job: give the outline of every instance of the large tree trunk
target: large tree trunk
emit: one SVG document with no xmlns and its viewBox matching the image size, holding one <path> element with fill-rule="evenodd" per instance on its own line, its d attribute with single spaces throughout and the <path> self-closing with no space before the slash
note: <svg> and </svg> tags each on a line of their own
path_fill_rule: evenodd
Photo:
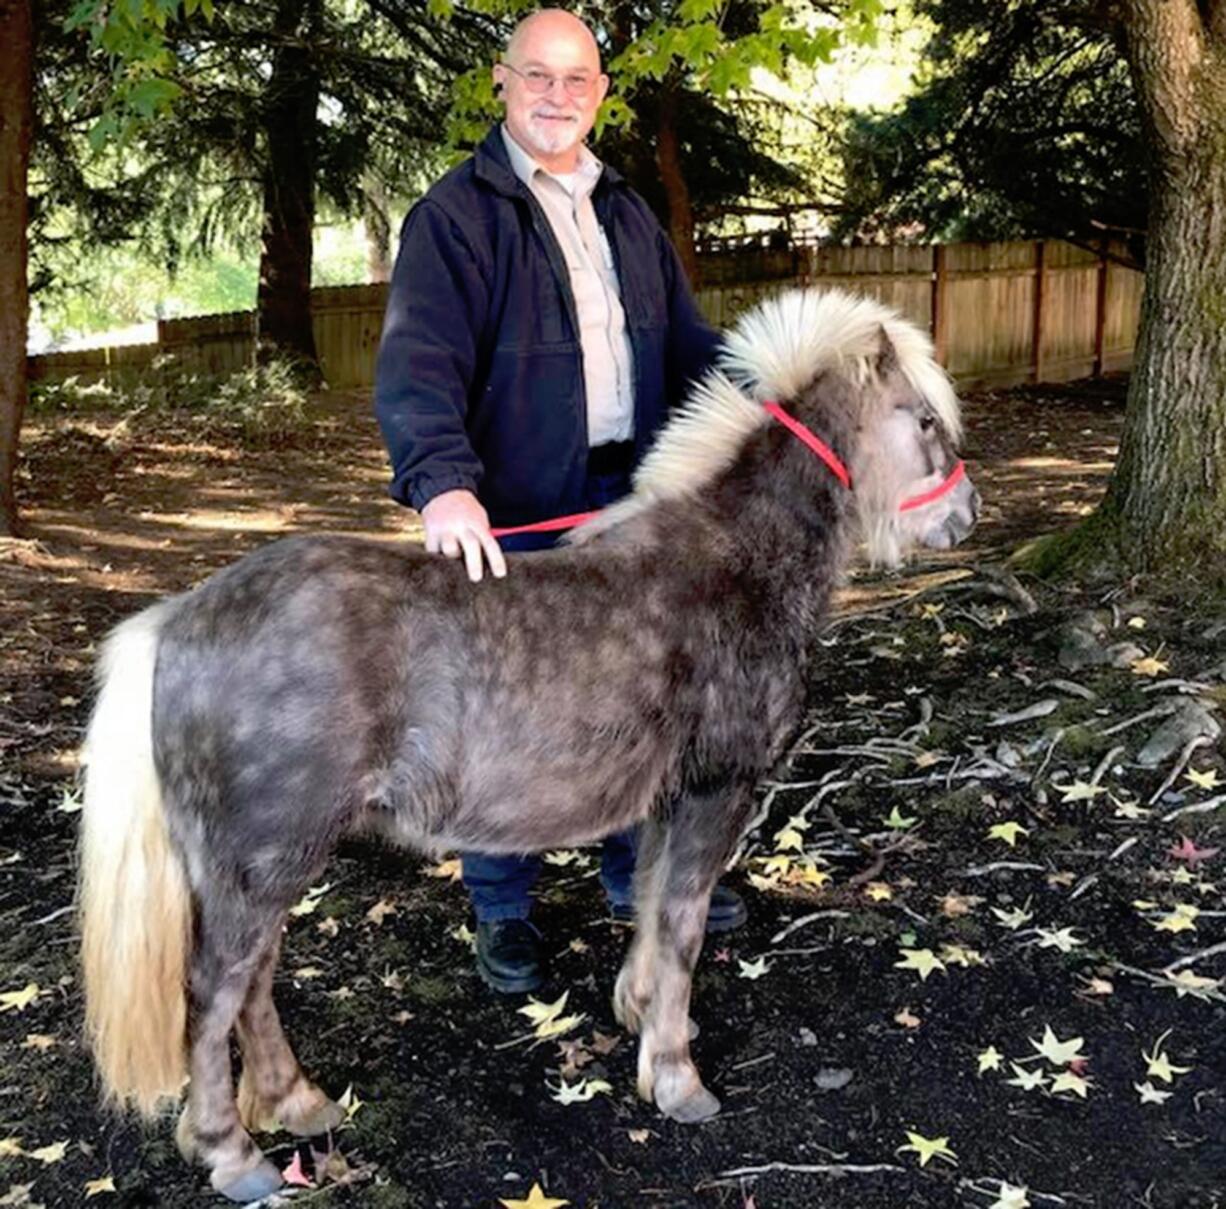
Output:
<svg viewBox="0 0 1226 1209">
<path fill-rule="evenodd" d="M 274 29 L 279 40 L 274 52 L 264 112 L 267 158 L 264 180 L 262 247 L 257 302 L 257 331 L 261 358 L 280 355 L 294 359 L 309 378 L 319 379 L 319 367 L 312 326 L 310 300 L 316 156 L 316 125 L 320 86 L 318 71 L 313 61 L 310 40 L 319 28 L 320 0 L 279 0 Z"/>
<path fill-rule="evenodd" d="M 1146 280 L 1141 327 L 1119 459 L 1097 523 L 1112 529 L 1126 566 L 1131 570 L 1192 572 L 1201 583 L 1207 573 L 1226 582 L 1226 0 L 1129 0 L 1124 5 L 1129 57 L 1146 124 L 1151 176 Z"/>
<path fill-rule="evenodd" d="M 18 442 L 27 391 L 28 284 L 27 187 L 32 121 L 33 55 L 33 32 L 30 0 L 0 0 L 0 46 L 6 47 L 4 68 L 0 73 L 0 535 L 14 535 L 17 530 L 15 479 Z"/>
<path fill-rule="evenodd" d="M 666 81 L 661 90 L 659 103 L 656 156 L 669 209 L 669 234 L 681 260 L 692 288 L 699 286 L 699 268 L 695 245 L 693 211 L 689 189 L 682 170 L 679 143 L 676 127 L 676 92 Z"/>
<path fill-rule="evenodd" d="M 391 247 L 391 230 L 387 195 L 382 183 L 373 174 L 362 183 L 363 215 L 367 255 L 367 280 L 371 283 L 385 283 L 390 281 L 392 268 Z"/>
</svg>

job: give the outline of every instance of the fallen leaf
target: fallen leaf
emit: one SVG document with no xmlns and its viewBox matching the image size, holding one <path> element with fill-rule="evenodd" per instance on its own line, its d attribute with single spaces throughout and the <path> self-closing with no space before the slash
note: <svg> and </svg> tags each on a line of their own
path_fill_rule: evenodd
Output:
<svg viewBox="0 0 1226 1209">
<path fill-rule="evenodd" d="M 448 935 L 457 941 L 468 946 L 471 950 L 475 951 L 476 945 L 476 934 L 465 924 L 461 924 L 451 929 L 450 928 Z"/>
<path fill-rule="evenodd" d="M 292 971 L 292 977 L 301 980 L 311 980 L 322 976 L 324 972 L 321 968 L 313 966 L 303 966 Z"/>
<path fill-rule="evenodd" d="M 607 1035 L 598 1030 L 594 1030 L 590 1047 L 595 1053 L 601 1056 L 606 1056 L 612 1053 L 620 1044 L 621 1038 L 615 1035 Z"/>
<path fill-rule="evenodd" d="M 982 1074 L 989 1070 L 996 1071 L 1000 1069 L 1004 1056 L 992 1044 L 977 1055 L 978 1073 Z"/>
<path fill-rule="evenodd" d="M 1178 999 L 1188 994 L 1201 998 L 1206 998 L 1203 992 L 1216 990 L 1223 980 L 1204 977 L 1196 974 L 1191 968 L 1180 971 L 1176 974 L 1166 973 L 1167 984 L 1176 990 Z"/>
<path fill-rule="evenodd" d="M 524 1015 L 535 1026 L 545 1023 L 558 1017 L 563 1012 L 569 996 L 569 991 L 565 991 L 560 998 L 552 1003 L 545 1003 L 530 996 L 527 1004 L 517 1009 L 518 1014 Z"/>
<path fill-rule="evenodd" d="M 633 1129 L 628 1131 L 628 1136 L 630 1141 L 637 1144 L 643 1144 L 648 1141 L 650 1134 L 650 1130 L 645 1128 Z"/>
<path fill-rule="evenodd" d="M 901 1153 L 909 1151 L 916 1153 L 919 1158 L 919 1165 L 924 1168 L 932 1158 L 939 1158 L 957 1166 L 956 1154 L 948 1147 L 949 1136 L 930 1139 L 911 1131 L 905 1131 L 908 1143 L 898 1148 L 895 1153 Z"/>
<path fill-rule="evenodd" d="M 1191 869 L 1211 859 L 1220 852 L 1221 848 L 1198 848 L 1194 842 L 1187 836 L 1181 836 L 1181 844 L 1173 846 L 1167 851 L 1167 855 L 1176 860 L 1183 862 Z"/>
<path fill-rule="evenodd" d="M 1189 1073 L 1194 1067 L 1182 1067 L 1176 1066 L 1171 1063 L 1168 1055 L 1163 1051 L 1162 1046 L 1172 1030 L 1168 1029 L 1156 1040 L 1152 1053 L 1142 1050 L 1142 1056 L 1147 1064 L 1146 1074 L 1151 1078 L 1156 1078 L 1171 1084 L 1175 1075 Z"/>
<path fill-rule="evenodd" d="M 1018 1087 L 1026 1091 L 1036 1090 L 1046 1086 L 1049 1080 L 1042 1068 L 1036 1067 L 1033 1071 L 1029 1071 L 1012 1061 L 1010 1065 L 1015 1077 L 1005 1081 L 1009 1085 Z"/>
<path fill-rule="evenodd" d="M 289 915 L 295 917 L 300 917 L 313 913 L 317 908 L 321 899 L 331 888 L 331 883 L 309 888 L 302 898 L 295 906 L 290 908 Z"/>
<path fill-rule="evenodd" d="M 22 1011 L 38 997 L 40 990 L 38 983 L 30 982 L 22 990 L 0 993 L 0 1013 L 11 1011 Z"/>
<path fill-rule="evenodd" d="M 926 750 L 921 752 L 914 758 L 914 767 L 918 770 L 922 770 L 933 766 L 939 763 L 944 756 L 944 752 L 936 751 Z"/>
<path fill-rule="evenodd" d="M 928 976 L 936 970 L 947 973 L 944 963 L 928 948 L 923 949 L 899 948 L 904 960 L 894 963 L 894 968 L 911 969 L 919 973 L 922 981 L 926 981 Z"/>
<path fill-rule="evenodd" d="M 1150 921 L 1155 930 L 1161 930 L 1177 933 L 1187 930 L 1196 930 L 1195 920 L 1200 913 L 1199 908 L 1192 904 L 1177 903 L 1173 910 L 1156 921 Z"/>
<path fill-rule="evenodd" d="M 1058 1074 L 1051 1083 L 1051 1090 L 1053 1094 L 1061 1092 L 1073 1092 L 1081 1098 L 1086 1099 L 1088 1093 L 1089 1083 L 1084 1077 L 1071 1070 L 1066 1070 Z"/>
<path fill-rule="evenodd" d="M 1072 885 L 1076 879 L 1076 874 L 1071 871 L 1058 871 L 1046 875 L 1045 879 L 1048 886 L 1052 888 L 1064 888 Z"/>
<path fill-rule="evenodd" d="M 1056 787 L 1061 794 L 1061 804 L 1066 804 L 1084 801 L 1091 801 L 1099 796 L 1108 792 L 1106 787 L 1076 780 L 1070 785 Z"/>
<path fill-rule="evenodd" d="M 1114 986 L 1111 981 L 1097 976 L 1092 976 L 1086 980 L 1085 993 L 1096 996 L 1111 996 L 1114 992 Z"/>
<path fill-rule="evenodd" d="M 987 838 L 1001 840 L 1011 847 L 1015 847 L 1019 835 L 1029 835 L 1029 830 L 1016 821 L 1009 821 L 992 826 L 987 833 Z"/>
<path fill-rule="evenodd" d="M 30 1190 L 34 1187 L 33 1183 L 21 1185 L 15 1184 L 10 1187 L 8 1192 L 0 1197 L 0 1206 L 28 1206 L 32 1209 L 43 1209 L 42 1205 L 34 1206 L 30 1200 Z"/>
<path fill-rule="evenodd" d="M 318 922 L 316 926 L 318 931 L 322 934 L 330 938 L 335 938 L 339 932 L 339 925 L 336 919 L 332 916 L 328 916 L 323 920 Z"/>
<path fill-rule="evenodd" d="M 21 1144 L 21 1139 L 16 1136 L 10 1136 L 5 1138 L 0 1138 L 0 1158 L 9 1157 L 15 1157 L 24 1154 Z"/>
<path fill-rule="evenodd" d="M 1128 619 L 1127 623 L 1128 627 L 1138 630 L 1146 628 L 1147 622 L 1143 616 L 1137 615 Z"/>
<path fill-rule="evenodd" d="M 563 1081 L 556 1087 L 547 1083 L 551 1090 L 551 1099 L 561 1104 L 566 1105 L 590 1101 L 598 1094 L 611 1094 L 613 1087 L 604 1079 L 585 1079 L 575 1084 L 569 1084 Z"/>
<path fill-rule="evenodd" d="M 793 827 L 785 827 L 775 834 L 774 839 L 776 850 L 782 852 L 793 850 L 798 852 L 803 851 L 804 843 L 803 835 Z"/>
<path fill-rule="evenodd" d="M 884 882 L 870 882 L 864 887 L 864 892 L 873 902 L 888 901 L 893 898 L 893 891 L 889 884 Z"/>
<path fill-rule="evenodd" d="M 948 943 L 942 945 L 939 957 L 947 965 L 958 965 L 964 968 L 986 965 L 986 960 L 978 950 L 967 947 L 960 944 Z"/>
<path fill-rule="evenodd" d="M 361 1108 L 365 1106 L 365 1102 L 361 1100 L 355 1091 L 351 1083 L 336 1103 L 345 1111 L 345 1123 L 350 1122 Z"/>
<path fill-rule="evenodd" d="M 1074 948 L 1082 946 L 1085 942 L 1074 934 L 1073 926 L 1052 930 L 1036 927 L 1035 931 L 1039 938 L 1038 943 L 1039 948 L 1055 948 L 1064 953 L 1071 952 Z"/>
<path fill-rule="evenodd" d="M 996 917 L 1000 926 L 1013 930 L 1018 929 L 1033 919 L 1033 914 L 1024 907 L 1017 907 L 1006 911 L 1000 908 L 992 907 L 992 912 Z"/>
<path fill-rule="evenodd" d="M 1064 1066 L 1085 1056 L 1080 1052 L 1085 1040 L 1081 1037 L 1075 1037 L 1065 1041 L 1060 1041 L 1050 1026 L 1046 1024 L 1042 1041 L 1036 1041 L 1032 1038 L 1029 1039 L 1031 1045 L 1053 1066 Z"/>
<path fill-rule="evenodd" d="M 913 1014 L 908 1006 L 904 1006 L 893 1016 L 893 1020 L 900 1025 L 909 1029 L 915 1029 L 921 1026 L 922 1022 L 921 1018 Z"/>
<path fill-rule="evenodd" d="M 888 816 L 882 816 L 882 820 L 888 828 L 899 830 L 905 830 L 914 826 L 918 821 L 918 816 L 904 816 L 896 804 Z"/>
<path fill-rule="evenodd" d="M 58 1038 L 54 1035 L 30 1033 L 25 1036 L 23 1048 L 37 1050 L 44 1053 L 58 1044 Z"/>
<path fill-rule="evenodd" d="M 1212 790 L 1220 787 L 1224 783 L 1219 779 L 1216 768 L 1200 771 L 1189 769 L 1185 775 L 1185 779 L 1197 788 L 1204 790 Z"/>
<path fill-rule="evenodd" d="M 61 1141 L 40 1148 L 36 1150 L 26 1152 L 28 1157 L 35 1159 L 46 1165 L 50 1165 L 61 1162 L 65 1157 L 69 1143 L 68 1141 Z"/>
<path fill-rule="evenodd" d="M 559 1209 L 570 1204 L 568 1200 L 549 1197 L 545 1195 L 538 1183 L 534 1183 L 527 1199 L 500 1199 L 500 1205 L 507 1209 Z"/>
<path fill-rule="evenodd" d="M 970 914 L 984 900 L 979 896 L 964 896 L 957 892 L 951 891 L 938 900 L 943 914 L 950 918 L 954 918 Z"/>
<path fill-rule="evenodd" d="M 1111 796 L 1115 806 L 1114 815 L 1131 821 L 1141 820 L 1152 814 L 1152 810 L 1140 806 L 1138 802 L 1130 800 L 1121 800 Z"/>
<path fill-rule="evenodd" d="M 574 938 L 569 942 L 568 947 L 570 951 L 581 955 L 590 952 L 590 945 L 580 938 Z"/>
<path fill-rule="evenodd" d="M 443 861 L 436 865 L 426 870 L 426 875 L 433 878 L 444 879 L 452 881 L 458 881 L 462 879 L 462 863 L 460 858 L 452 858 Z"/>
<path fill-rule="evenodd" d="M 291 1161 L 280 1173 L 283 1182 L 295 1186 L 309 1188 L 314 1187 L 314 1181 L 303 1172 L 301 1153 L 296 1150 Z"/>
<path fill-rule="evenodd" d="M 396 906 L 391 897 L 384 897 L 374 904 L 366 913 L 365 918 L 376 926 L 380 926 L 387 916 L 398 914 Z"/>
<path fill-rule="evenodd" d="M 381 985 L 386 989 L 390 990 L 398 994 L 404 991 L 406 983 L 406 978 L 397 971 L 387 969 L 380 978 Z"/>
<path fill-rule="evenodd" d="M 1172 1097 L 1175 1093 L 1158 1089 L 1148 1080 L 1143 1083 L 1133 1085 L 1135 1090 L 1140 1094 L 1140 1104 L 1155 1104 L 1160 1105 Z"/>
<path fill-rule="evenodd" d="M 765 956 L 762 956 L 752 962 L 747 962 L 738 958 L 738 977 L 752 980 L 756 980 L 762 977 L 769 971 L 770 967 Z"/>
<path fill-rule="evenodd" d="M 990 1205 L 987 1209 L 1030 1209 L 1032 1203 L 1027 1195 L 1028 1188 L 1013 1186 L 1002 1180 L 1000 1184 L 998 1199 Z"/>
<path fill-rule="evenodd" d="M 84 1186 L 85 1198 L 89 1199 L 95 1196 L 109 1193 L 114 1194 L 116 1190 L 113 1178 L 110 1175 L 86 1182 Z"/>
<path fill-rule="evenodd" d="M 1131 670 L 1134 675 L 1150 677 L 1156 677 L 1168 671 L 1170 665 L 1154 656 L 1150 656 L 1134 661 L 1131 665 Z"/>
</svg>

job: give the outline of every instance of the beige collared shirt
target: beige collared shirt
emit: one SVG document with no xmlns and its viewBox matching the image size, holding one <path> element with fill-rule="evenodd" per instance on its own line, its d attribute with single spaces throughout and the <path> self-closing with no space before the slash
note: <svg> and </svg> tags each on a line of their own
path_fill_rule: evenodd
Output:
<svg viewBox="0 0 1226 1209">
<path fill-rule="evenodd" d="M 535 161 L 502 126 L 502 135 L 514 173 L 527 185 L 543 209 L 566 261 L 579 324 L 590 446 L 631 439 L 634 434 L 633 360 L 612 250 L 595 214 L 591 196 L 604 166 L 587 148 L 581 146 L 577 170 L 570 174 L 552 174 Z"/>
</svg>

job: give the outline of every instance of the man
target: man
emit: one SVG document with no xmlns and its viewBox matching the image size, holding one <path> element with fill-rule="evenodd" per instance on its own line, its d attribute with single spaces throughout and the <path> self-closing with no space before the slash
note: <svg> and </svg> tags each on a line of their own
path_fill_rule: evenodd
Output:
<svg viewBox="0 0 1226 1209">
<path fill-rule="evenodd" d="M 552 535 L 526 534 L 495 540 L 490 527 L 511 527 L 604 506 L 629 491 L 631 471 L 673 404 L 712 361 L 719 338 L 698 313 L 675 253 L 645 202 L 583 145 L 609 86 L 594 38 L 579 18 L 546 8 L 520 22 L 493 72 L 506 114 L 471 157 L 436 184 L 407 217 L 391 286 L 376 375 L 376 411 L 393 466 L 392 496 L 422 513 L 428 550 L 464 560 L 470 580 L 508 573 L 502 550 L 542 549 L 554 543 Z M 539 859 L 463 853 L 463 874 L 477 917 L 477 969 L 488 984 L 504 994 L 533 990 L 543 979 L 538 933 L 528 920 Z M 606 840 L 600 875 L 615 918 L 630 919 L 633 833 Z M 744 922 L 745 906 L 733 892 L 719 886 L 712 898 L 710 930 L 728 930 Z"/>
</svg>

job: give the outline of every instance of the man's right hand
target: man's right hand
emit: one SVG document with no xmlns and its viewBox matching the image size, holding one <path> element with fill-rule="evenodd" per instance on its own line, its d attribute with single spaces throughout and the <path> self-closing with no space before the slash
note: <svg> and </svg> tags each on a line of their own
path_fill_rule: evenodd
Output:
<svg viewBox="0 0 1226 1209">
<path fill-rule="evenodd" d="M 441 493 L 426 504 L 421 513 L 425 529 L 425 542 L 427 553 L 441 553 L 452 560 L 463 556 L 470 581 L 478 582 L 482 579 L 484 563 L 488 561 L 491 572 L 499 579 L 507 574 L 504 554 L 490 531 L 488 515 L 473 493 L 467 490 L 458 489 Z"/>
</svg>

